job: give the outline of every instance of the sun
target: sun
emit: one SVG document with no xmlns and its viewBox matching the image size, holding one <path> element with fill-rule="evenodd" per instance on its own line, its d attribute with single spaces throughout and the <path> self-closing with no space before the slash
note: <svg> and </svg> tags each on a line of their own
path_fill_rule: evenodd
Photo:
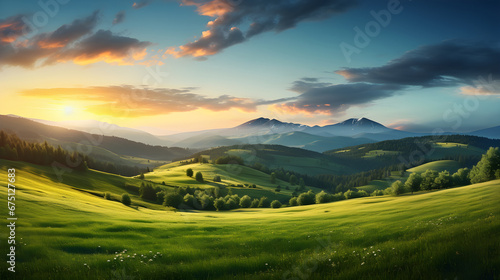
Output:
<svg viewBox="0 0 500 280">
<path fill-rule="evenodd" d="M 66 116 L 68 116 L 72 115 L 75 111 L 74 107 L 70 106 L 65 106 L 64 108 L 64 112 Z"/>
</svg>

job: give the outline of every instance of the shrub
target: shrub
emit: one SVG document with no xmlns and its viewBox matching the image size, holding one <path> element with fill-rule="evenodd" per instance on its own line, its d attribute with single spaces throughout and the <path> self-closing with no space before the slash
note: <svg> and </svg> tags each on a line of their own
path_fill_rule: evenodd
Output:
<svg viewBox="0 0 500 280">
<path fill-rule="evenodd" d="M 260 200 L 259 202 L 259 199 L 254 199 L 252 202 L 250 207 L 253 208 L 258 208 Z"/>
<path fill-rule="evenodd" d="M 223 198 L 218 198 L 214 200 L 214 206 L 217 211 L 220 211 L 225 209 L 225 203 Z"/>
<path fill-rule="evenodd" d="M 104 198 L 108 200 L 111 200 L 111 194 L 108 192 L 107 191 L 104 195 Z"/>
<path fill-rule="evenodd" d="M 196 181 L 203 183 L 204 181 L 203 176 L 201 172 L 197 172 L 195 177 Z"/>
<path fill-rule="evenodd" d="M 403 193 L 404 193 L 403 185 L 401 181 L 399 180 L 398 180 L 393 183 L 392 182 L 391 189 L 391 194 L 397 196 Z"/>
<path fill-rule="evenodd" d="M 308 205 L 313 204 L 315 203 L 315 199 L 316 197 L 314 193 L 311 190 L 306 193 L 301 193 L 297 199 L 298 205 Z"/>
<path fill-rule="evenodd" d="M 164 202 L 165 198 L 165 192 L 163 191 L 159 191 L 161 192 L 157 192 L 156 195 L 156 199 L 157 203 L 161 204 L 162 203 Z"/>
<path fill-rule="evenodd" d="M 186 170 L 186 174 L 188 177 L 192 177 L 194 173 L 193 170 L 194 169 L 189 168 Z"/>
<path fill-rule="evenodd" d="M 383 195 L 383 191 L 381 190 L 376 190 L 372 192 L 372 196 L 382 196 Z"/>
<path fill-rule="evenodd" d="M 194 196 L 188 193 L 189 194 L 186 194 L 183 198 L 184 203 L 187 205 L 191 207 L 194 207 L 194 198 L 195 200 Z"/>
<path fill-rule="evenodd" d="M 129 206 L 131 205 L 131 200 L 128 194 L 125 193 L 123 194 L 122 195 L 121 201 L 124 205 Z"/>
<path fill-rule="evenodd" d="M 239 205 L 240 203 L 240 207 L 245 208 L 249 208 L 251 206 L 252 202 L 251 198 L 249 197 L 251 196 L 245 195 L 240 199 Z"/>
<path fill-rule="evenodd" d="M 338 192 L 338 193 L 332 195 L 331 197 L 332 201 L 340 201 L 345 199 L 345 197 L 342 192 Z"/>
<path fill-rule="evenodd" d="M 259 208 L 269 208 L 270 206 L 271 201 L 268 198 L 264 196 L 265 197 L 261 197 L 261 198 L 258 205 Z"/>
<path fill-rule="evenodd" d="M 238 208 L 238 203 L 232 198 L 230 198 L 225 201 L 225 208 L 229 210 Z"/>
<path fill-rule="evenodd" d="M 298 206 L 297 197 L 292 197 L 289 201 L 289 206 Z"/>
<path fill-rule="evenodd" d="M 221 177 L 218 175 L 214 176 L 214 177 L 213 181 L 216 182 L 221 182 Z"/>
<path fill-rule="evenodd" d="M 271 208 L 276 208 L 274 209 L 278 208 L 281 208 L 282 204 L 280 201 L 276 200 L 275 200 L 271 202 Z"/>
<path fill-rule="evenodd" d="M 142 182 L 140 187 L 139 189 L 139 193 L 141 198 L 144 199 L 155 201 L 157 197 L 156 194 L 157 193 L 151 184 L 146 183 Z"/>
<path fill-rule="evenodd" d="M 223 156 L 216 159 L 215 163 L 218 164 L 233 164 L 244 165 L 244 162 L 242 158 L 238 156 L 232 155 L 225 155 L 227 156 Z"/>
<path fill-rule="evenodd" d="M 165 197 L 164 206 L 168 206 L 176 208 L 178 208 L 183 201 L 183 197 L 180 194 L 176 193 L 168 193 Z"/>
<path fill-rule="evenodd" d="M 320 193 L 316 194 L 315 199 L 315 200 L 317 204 L 330 202 L 331 200 L 331 195 L 325 192 L 326 191 L 321 191 Z"/>
</svg>

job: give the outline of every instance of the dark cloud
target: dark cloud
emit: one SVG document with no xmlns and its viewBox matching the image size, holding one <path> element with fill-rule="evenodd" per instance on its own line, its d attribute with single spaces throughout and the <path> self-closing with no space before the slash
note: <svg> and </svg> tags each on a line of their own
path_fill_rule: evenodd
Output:
<svg viewBox="0 0 500 280">
<path fill-rule="evenodd" d="M 395 59 L 380 67 L 352 68 L 347 68 L 335 72 L 342 75 L 350 82 L 362 82 L 388 84 L 411 85 L 428 87 L 441 86 L 452 86 L 460 84 L 471 84 L 480 76 L 486 77 L 491 74 L 496 75 L 500 74 L 500 46 L 499 42 L 489 43 L 467 43 L 452 41 L 448 41 L 440 44 L 428 46 L 424 46 L 408 52 L 399 58 Z"/>
<path fill-rule="evenodd" d="M 363 83 L 355 83 L 351 84 L 341 84 L 309 88 L 293 101 L 273 105 L 273 109 L 284 112 L 293 114 L 300 113 L 310 113 L 308 114 L 318 113 L 330 115 L 341 115 L 349 108 L 353 106 L 362 106 L 378 99 L 389 97 L 395 94 L 398 90 L 402 89 L 402 86 L 396 85 L 383 85 Z"/>
<path fill-rule="evenodd" d="M 20 93 L 25 96 L 63 100 L 80 101 L 91 101 L 95 105 L 88 105 L 86 110 L 99 115 L 109 115 L 123 117 L 132 117 L 149 116 L 167 114 L 177 112 L 186 112 L 198 109 L 205 109 L 213 111 L 226 111 L 234 108 L 249 112 L 255 111 L 257 104 L 255 100 L 224 95 L 218 97 L 212 98 L 193 93 L 188 89 L 160 89 L 136 88 L 129 86 L 110 86 L 108 87 L 66 88 L 36 89 L 26 90 Z"/>
<path fill-rule="evenodd" d="M 325 87 L 331 85 L 330 83 L 326 83 L 318 82 L 318 79 L 314 78 L 305 78 L 298 81 L 293 82 L 292 86 L 289 90 L 299 93 L 303 93 L 315 88 L 320 88 Z"/>
<path fill-rule="evenodd" d="M 147 6 L 152 3 L 152 0 L 141 0 L 143 1 L 135 2 L 133 3 L 132 7 L 135 9 L 140 9 Z"/>
<path fill-rule="evenodd" d="M 122 11 L 118 12 L 115 16 L 115 17 L 113 21 L 113 25 L 115 25 L 123 22 L 125 18 L 125 11 Z"/>
<path fill-rule="evenodd" d="M 97 10 L 91 15 L 82 19 L 78 19 L 74 20 L 71 24 L 67 24 L 63 25 L 53 32 L 49 33 L 44 33 L 40 35 L 35 37 L 32 41 L 37 43 L 40 48 L 60 48 L 64 47 L 68 44 L 86 35 L 90 34 L 95 27 L 97 23 L 99 14 Z"/>
<path fill-rule="evenodd" d="M 243 42 L 256 35 L 271 31 L 280 32 L 294 27 L 302 21 L 312 21 L 325 19 L 335 14 L 344 12 L 355 5 L 357 1 L 341 0 L 297 0 L 293 1 L 285 0 L 256 0 L 252 1 L 232 0 L 182 0 L 182 5 L 189 5 L 196 6 L 199 14 L 216 18 L 208 23 L 209 30 L 204 33 L 212 36 L 203 35 L 199 40 L 183 45 L 177 50 L 171 49 L 167 52 L 177 57 L 188 56 L 198 57 L 215 54 L 230 46 Z M 248 25 L 245 32 L 239 30 Z"/>
<path fill-rule="evenodd" d="M 27 39 L 17 40 L 22 34 L 22 17 L 20 16 L 0 22 L 0 33 L 5 34 L 0 41 L 0 68 L 8 65 L 29 68 L 61 62 L 72 61 L 78 64 L 87 64 L 102 61 L 115 64 L 133 64 L 135 61 L 143 59 L 146 54 L 146 49 L 151 43 L 137 40 L 133 38 L 115 35 L 110 31 L 100 30 L 93 34 L 93 30 L 97 24 L 99 16 L 99 12 L 94 12 L 90 16 L 80 19 L 76 19 L 72 23 L 63 25 L 54 31 L 40 34 Z M 6 31 L 7 29 L 18 30 L 15 37 L 11 31 Z M 6 38 L 15 38 L 14 41 Z"/>
<path fill-rule="evenodd" d="M 93 35 L 78 42 L 71 48 L 65 50 L 57 54 L 50 58 L 51 60 L 60 61 L 65 61 L 72 60 L 76 63 L 81 64 L 87 64 L 99 61 L 104 61 L 109 63 L 124 64 L 129 64 L 133 63 L 133 60 L 142 60 L 146 54 L 145 51 L 148 46 L 153 43 L 140 41 L 134 38 L 126 37 L 113 34 L 110 30 L 99 30 Z"/>
<path fill-rule="evenodd" d="M 2 20 L 0 18 L 0 45 L 2 44 L 11 43 L 17 40 L 17 38 L 21 36 L 25 33 L 29 33 L 30 31 L 29 26 L 26 25 L 23 19 L 26 16 L 21 14 Z"/>
</svg>

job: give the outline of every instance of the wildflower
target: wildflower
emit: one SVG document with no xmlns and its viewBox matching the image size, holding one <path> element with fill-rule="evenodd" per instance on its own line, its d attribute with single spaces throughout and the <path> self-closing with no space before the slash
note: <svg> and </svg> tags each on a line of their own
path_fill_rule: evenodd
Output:
<svg viewBox="0 0 500 280">
<path fill-rule="evenodd" d="M 362 262 L 361 265 L 364 265 L 365 263 L 366 262 Z"/>
<path fill-rule="evenodd" d="M 377 254 L 374 254 L 375 257 Z"/>
<path fill-rule="evenodd" d="M 265 263 L 266 266 L 268 266 L 268 263 Z"/>
<path fill-rule="evenodd" d="M 149 258 L 149 262 L 152 262 L 154 260 L 150 259 Z"/>
<path fill-rule="evenodd" d="M 110 260 L 107 260 L 107 262 L 110 262 Z"/>
</svg>

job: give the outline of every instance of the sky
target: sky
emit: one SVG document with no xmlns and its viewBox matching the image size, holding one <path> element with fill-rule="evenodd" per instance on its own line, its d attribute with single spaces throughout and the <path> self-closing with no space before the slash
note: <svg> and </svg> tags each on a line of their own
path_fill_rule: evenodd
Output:
<svg viewBox="0 0 500 280">
<path fill-rule="evenodd" d="M 55 121 L 97 120 L 145 130 L 154 134 L 232 127 L 255 118 L 264 117 L 310 125 L 329 125 L 351 118 L 366 117 L 393 128 L 417 132 L 429 132 L 435 129 L 454 132 L 466 132 L 500 125 L 500 1 L 388 0 L 188 0 L 96 1 L 52 0 L 30 1 L 0 0 L 0 114 L 13 114 L 25 117 Z"/>
</svg>

